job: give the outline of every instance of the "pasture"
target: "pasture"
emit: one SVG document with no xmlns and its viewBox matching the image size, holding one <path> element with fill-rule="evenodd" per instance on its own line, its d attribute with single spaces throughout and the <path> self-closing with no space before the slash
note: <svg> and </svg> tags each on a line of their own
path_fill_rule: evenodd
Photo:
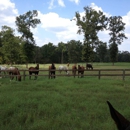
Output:
<svg viewBox="0 0 130 130">
<path fill-rule="evenodd" d="M 13 80 L 10 82 L 9 78 L 1 78 L 0 81 L 0 130 L 11 130 L 9 129 L 18 130 L 106 130 L 117 130 L 116 126 L 110 115 L 109 109 L 106 101 L 109 100 L 114 107 L 128 119 L 130 120 L 130 76 L 127 77 L 124 82 L 121 77 L 105 77 L 100 80 L 96 77 L 89 76 L 83 78 L 63 76 L 59 76 L 54 79 L 50 79 L 46 76 L 38 76 L 37 80 L 29 79 L 29 75 L 25 80 L 20 82 Z M 94 63 L 94 68 L 120 68 L 129 69 L 130 67 L 129 63 L 118 63 L 113 66 L 109 63 Z M 48 64 L 45 65 L 40 65 L 39 69 L 40 68 L 48 68 Z M 18 68 L 24 68 L 25 65 L 19 65 Z M 58 65 L 55 66 L 58 67 Z"/>
</svg>

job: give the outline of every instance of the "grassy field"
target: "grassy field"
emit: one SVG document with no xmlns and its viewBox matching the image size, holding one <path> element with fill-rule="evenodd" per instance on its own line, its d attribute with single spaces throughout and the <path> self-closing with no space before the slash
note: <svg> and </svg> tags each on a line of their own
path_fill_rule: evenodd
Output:
<svg viewBox="0 0 130 130">
<path fill-rule="evenodd" d="M 117 129 L 114 122 L 111 117 L 108 106 L 106 102 L 108 99 L 114 107 L 128 119 L 130 120 L 130 108 L 129 110 L 130 104 L 130 77 L 127 77 L 124 82 L 120 77 L 105 77 L 100 80 L 96 77 L 92 77 L 90 76 L 82 78 L 78 78 L 62 76 L 56 77 L 56 79 L 49 79 L 45 76 L 41 76 L 36 80 L 30 80 L 27 77 L 26 80 L 19 82 L 14 80 L 10 82 L 9 78 L 1 78 L 0 81 L 0 130 L 115 130 Z M 113 67 L 111 63 L 104 64 L 106 63 L 93 63 L 94 68 L 124 68 L 129 69 L 130 67 L 129 63 L 117 63 Z M 44 65 L 40 65 L 41 68 L 48 68 L 48 64 Z M 19 65 L 20 68 L 24 68 L 25 65 Z"/>
</svg>

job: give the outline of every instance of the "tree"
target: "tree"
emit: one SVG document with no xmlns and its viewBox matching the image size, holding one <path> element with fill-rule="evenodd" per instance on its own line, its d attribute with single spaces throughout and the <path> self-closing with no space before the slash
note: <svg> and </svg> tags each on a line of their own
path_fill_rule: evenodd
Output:
<svg viewBox="0 0 130 130">
<path fill-rule="evenodd" d="M 118 47 L 116 43 L 113 43 L 109 45 L 109 47 L 110 57 L 111 61 L 113 64 L 114 66 L 114 62 L 118 60 L 117 59 Z"/>
<path fill-rule="evenodd" d="M 96 51 L 98 56 L 100 60 L 100 62 L 104 62 L 105 57 L 107 53 L 107 43 L 105 43 L 100 41 L 98 46 L 96 47 Z"/>
<path fill-rule="evenodd" d="M 122 51 L 124 52 L 119 51 L 118 54 L 118 62 L 130 62 L 130 53 L 127 51 Z"/>
<path fill-rule="evenodd" d="M 2 58 L 2 62 L 5 63 L 9 62 L 10 63 L 18 62 L 20 51 L 20 40 L 18 36 L 17 38 L 14 34 L 14 30 L 11 28 L 7 26 L 2 26 L 2 30 L 0 34 L 1 38 L 0 37 L 1 41 L 1 45 L 0 49 Z"/>
<path fill-rule="evenodd" d="M 57 47 L 57 51 L 61 54 L 59 56 L 61 60 L 61 64 L 63 64 L 64 52 L 66 48 L 65 49 L 65 44 L 63 42 L 59 42 Z"/>
<path fill-rule="evenodd" d="M 117 59 L 118 49 L 118 45 L 120 45 L 123 41 L 123 39 L 127 39 L 127 38 L 124 33 L 125 27 L 125 23 L 122 22 L 122 17 L 120 16 L 111 16 L 108 21 L 109 21 L 109 25 L 108 28 L 110 32 L 109 34 L 110 36 L 110 41 L 109 39 L 110 47 L 109 45 L 110 49 L 110 57 L 113 64 L 114 66 L 114 63 Z"/>
<path fill-rule="evenodd" d="M 77 32 L 79 34 L 83 33 L 84 35 L 84 43 L 82 55 L 83 56 L 82 59 L 87 62 L 92 61 L 93 59 L 93 55 L 92 57 L 94 50 L 95 47 L 98 43 L 98 37 L 97 35 L 99 31 L 101 31 L 106 28 L 107 22 L 107 17 L 102 13 L 104 12 L 98 11 L 98 12 L 90 7 L 84 7 L 85 15 L 81 17 L 82 16 L 78 13 L 80 12 L 76 12 L 75 16 L 76 18 L 76 23 L 79 28 Z"/>
<path fill-rule="evenodd" d="M 82 43 L 79 41 L 72 40 L 67 43 L 68 57 L 69 62 L 75 63 L 80 62 L 81 62 L 82 52 Z"/>
<path fill-rule="evenodd" d="M 51 63 L 49 62 L 53 63 L 51 62 L 56 62 L 57 58 L 55 51 L 56 53 L 55 49 L 56 51 L 56 46 L 53 45 L 53 43 L 47 43 L 49 44 L 45 44 L 45 45 L 41 47 L 41 54 L 43 59 L 42 59 L 44 63 Z"/>
<path fill-rule="evenodd" d="M 15 21 L 17 28 L 18 32 L 22 34 L 22 37 L 25 42 L 24 46 L 25 52 L 27 56 L 27 61 L 32 61 L 34 54 L 35 45 L 35 41 L 33 35 L 32 31 L 31 33 L 31 28 L 35 28 L 37 25 L 38 24 L 40 23 L 40 20 L 36 18 L 38 16 L 38 12 L 35 10 L 31 11 L 29 11 L 26 13 L 17 17 L 16 16 L 16 21 Z"/>
</svg>

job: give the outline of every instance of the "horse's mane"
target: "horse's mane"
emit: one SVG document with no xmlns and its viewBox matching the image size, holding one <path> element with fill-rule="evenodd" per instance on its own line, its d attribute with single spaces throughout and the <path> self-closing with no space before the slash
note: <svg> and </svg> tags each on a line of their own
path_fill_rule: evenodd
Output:
<svg viewBox="0 0 130 130">
<path fill-rule="evenodd" d="M 54 63 L 52 63 L 51 68 L 51 69 L 55 69 L 55 67 Z"/>
</svg>

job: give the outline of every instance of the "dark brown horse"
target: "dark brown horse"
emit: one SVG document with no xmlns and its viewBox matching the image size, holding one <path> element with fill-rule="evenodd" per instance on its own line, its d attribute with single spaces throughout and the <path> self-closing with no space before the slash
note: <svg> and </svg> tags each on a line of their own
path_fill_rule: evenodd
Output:
<svg viewBox="0 0 130 130">
<path fill-rule="evenodd" d="M 37 79 L 37 77 L 39 73 L 39 64 L 37 64 L 36 67 L 30 67 L 29 70 L 29 79 L 31 79 L 31 75 L 34 74 L 35 74 L 35 78 L 33 79 Z"/>
<path fill-rule="evenodd" d="M 13 80 L 14 78 L 14 76 L 16 76 L 16 80 L 21 81 L 21 76 L 19 71 L 18 68 L 14 67 L 10 67 L 8 70 L 8 72 L 10 76 L 10 80 Z"/>
<path fill-rule="evenodd" d="M 49 78 L 55 78 L 55 72 L 56 68 L 53 62 L 51 66 L 49 66 Z"/>
<path fill-rule="evenodd" d="M 79 75 L 80 73 L 82 78 L 84 75 L 84 73 L 85 67 L 78 65 L 78 77 L 79 79 Z"/>
<path fill-rule="evenodd" d="M 130 121 L 129 121 L 122 115 L 116 110 L 114 108 L 109 101 L 107 101 L 109 108 L 111 116 L 115 122 L 118 129 L 119 130 L 130 130 Z"/>
<path fill-rule="evenodd" d="M 88 63 L 87 65 L 86 63 L 86 69 L 90 69 L 93 70 L 93 68 L 92 64 Z"/>
</svg>

